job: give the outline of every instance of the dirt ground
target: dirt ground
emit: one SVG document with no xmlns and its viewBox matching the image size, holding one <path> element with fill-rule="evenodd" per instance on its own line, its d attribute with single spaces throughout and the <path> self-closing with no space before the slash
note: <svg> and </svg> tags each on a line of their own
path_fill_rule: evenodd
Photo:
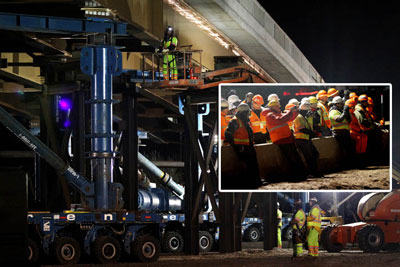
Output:
<svg viewBox="0 0 400 267">
<path fill-rule="evenodd" d="M 325 174 L 323 178 L 308 178 L 307 181 L 299 182 L 281 182 L 268 184 L 259 188 L 261 190 L 361 190 L 384 189 L 390 189 L 390 177 L 389 173 L 390 169 L 389 166 L 370 166 L 363 169 L 359 169 L 347 170 L 335 173 Z"/>
<path fill-rule="evenodd" d="M 363 266 L 400 266 L 400 252 L 394 252 L 390 253 L 384 252 L 372 254 L 363 253 L 362 251 L 353 249 L 338 253 L 328 253 L 325 251 L 321 251 L 320 256 L 316 258 L 307 257 L 305 252 L 304 256 L 293 259 L 291 257 L 293 249 L 285 248 L 283 249 L 275 249 L 271 251 L 265 251 L 261 249 L 245 249 L 239 252 L 223 254 L 217 253 L 210 253 L 193 256 L 181 254 L 179 255 L 162 255 L 157 262 L 149 263 L 120 263 L 106 266 L 145 266 L 175 267 L 188 266 L 192 267 L 217 266 L 241 266 L 245 267 L 272 266 L 311 266 L 315 267 L 320 266 L 326 267 Z M 72 266 L 105 266 L 107 265 L 98 265 L 81 264 Z"/>
</svg>

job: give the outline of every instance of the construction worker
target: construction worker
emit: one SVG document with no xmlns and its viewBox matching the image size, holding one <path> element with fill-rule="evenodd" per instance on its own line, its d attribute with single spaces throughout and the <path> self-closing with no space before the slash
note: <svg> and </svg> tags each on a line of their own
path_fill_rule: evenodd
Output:
<svg viewBox="0 0 400 267">
<path fill-rule="evenodd" d="M 309 169 L 310 174 L 314 177 L 321 177 L 323 176 L 319 170 L 318 165 L 319 153 L 314 145 L 311 140 L 315 134 L 312 130 L 312 128 L 308 122 L 306 117 L 310 109 L 310 104 L 304 101 L 300 106 L 300 110 L 298 115 L 294 121 L 293 126 L 296 145 L 303 154 Z"/>
<path fill-rule="evenodd" d="M 310 110 L 309 110 L 307 115 L 306 118 L 312 128 L 312 132 L 313 131 L 315 136 L 313 137 L 317 137 L 322 136 L 321 129 L 324 124 L 321 114 L 322 114 L 318 107 L 318 101 L 316 97 L 311 95 L 308 99 L 308 101 L 310 106 Z"/>
<path fill-rule="evenodd" d="M 358 103 L 355 108 L 354 114 L 358 121 L 361 129 L 368 137 L 367 149 L 367 153 L 373 158 L 378 155 L 380 140 L 380 131 L 379 129 L 380 125 L 374 122 L 366 109 L 368 106 L 368 95 L 363 94 L 358 97 Z"/>
<path fill-rule="evenodd" d="M 236 109 L 241 102 L 241 101 L 237 95 L 230 95 L 227 100 L 229 105 L 229 110 L 228 114 L 234 116 L 236 113 Z"/>
<path fill-rule="evenodd" d="M 320 90 L 317 94 L 317 98 L 318 102 L 317 106 L 320 108 L 321 112 L 322 119 L 324 120 L 324 125 L 321 129 L 321 135 L 324 136 L 330 136 L 331 134 L 331 129 L 330 131 L 331 125 L 331 123 L 329 117 L 329 109 L 327 104 L 328 98 L 328 96 L 325 90 Z"/>
<path fill-rule="evenodd" d="M 372 121 L 377 122 L 378 120 L 377 116 L 376 115 L 373 110 L 374 105 L 373 100 L 371 97 L 368 97 L 368 107 L 367 105 L 366 109 L 370 116 L 372 120 Z"/>
<path fill-rule="evenodd" d="M 264 103 L 263 97 L 258 94 L 254 96 L 253 97 L 251 102 L 252 106 L 250 118 L 250 122 L 253 130 L 254 136 L 254 142 L 255 144 L 266 143 L 267 137 L 266 132 L 267 134 L 265 117 L 261 116 L 262 108 L 262 106 Z"/>
<path fill-rule="evenodd" d="M 297 106 L 295 107 L 299 108 L 300 103 L 297 99 L 293 98 L 291 99 L 290 99 L 288 103 L 285 107 L 286 108 L 284 109 L 289 111 L 292 107 Z M 289 127 L 292 131 L 293 129 L 293 121 L 289 121 L 288 124 Z"/>
<path fill-rule="evenodd" d="M 225 99 L 221 99 L 221 140 L 224 141 L 225 139 L 225 132 L 228 126 L 229 120 L 227 116 L 229 111 L 229 104 L 227 100 Z"/>
<path fill-rule="evenodd" d="M 277 220 L 278 224 L 277 235 L 278 248 L 282 248 L 281 232 L 282 230 L 282 211 L 278 208 L 280 208 L 280 204 L 281 203 L 277 202 Z"/>
<path fill-rule="evenodd" d="M 286 159 L 291 169 L 292 176 L 294 181 L 302 180 L 306 179 L 305 168 L 299 154 L 298 154 L 293 135 L 290 129 L 289 130 L 288 122 L 293 120 L 297 117 L 298 113 L 297 106 L 293 106 L 290 110 L 286 110 L 282 113 L 280 109 L 280 104 L 278 100 L 272 98 L 268 103 L 267 108 L 263 110 L 261 116 L 264 116 L 266 119 L 266 124 L 272 143 L 278 145 L 282 153 Z"/>
<path fill-rule="evenodd" d="M 363 133 L 359 123 L 357 119 L 354 114 L 355 106 L 356 106 L 356 102 L 352 98 L 348 100 L 347 100 L 345 104 L 345 105 L 349 107 L 349 111 L 351 116 L 350 129 L 350 135 L 353 140 L 354 140 L 355 144 L 355 152 L 358 154 L 362 154 L 366 152 L 368 137 L 365 133 Z"/>
<path fill-rule="evenodd" d="M 236 114 L 229 123 L 227 128 L 225 132 L 225 141 L 229 143 L 233 148 L 237 155 L 239 159 L 245 163 L 246 167 L 247 178 L 240 181 L 232 182 L 241 189 L 256 189 L 262 184 L 260 179 L 257 159 L 256 152 L 253 145 L 253 131 L 251 127 L 249 118 L 250 114 L 250 109 L 247 104 L 241 103 L 237 108 L 237 112 Z"/>
<path fill-rule="evenodd" d="M 163 72 L 164 80 L 169 80 L 170 76 L 172 80 L 177 80 L 178 78 L 178 71 L 176 61 L 176 56 L 174 52 L 175 51 L 178 44 L 178 39 L 174 36 L 173 35 L 174 31 L 172 27 L 168 26 L 165 31 L 164 38 L 161 44 L 161 48 L 160 50 L 164 53 L 165 53 L 163 57 Z"/>
<path fill-rule="evenodd" d="M 303 252 L 303 244 L 306 240 L 306 216 L 304 211 L 302 208 L 302 204 L 301 199 L 297 199 L 294 203 L 295 212 L 292 220 L 291 221 L 292 231 L 293 253 L 293 257 L 295 257 L 300 256 Z"/>
<path fill-rule="evenodd" d="M 334 88 L 330 88 L 327 92 L 328 100 L 328 104 L 327 104 L 330 109 L 333 104 L 332 101 L 334 97 L 339 96 L 339 91 Z"/>
<path fill-rule="evenodd" d="M 315 257 L 319 256 L 319 243 L 318 243 L 320 232 L 321 234 L 321 210 L 318 204 L 317 198 L 314 197 L 309 200 L 310 210 L 310 211 L 307 217 L 307 230 L 308 232 L 307 237 L 308 251 L 309 251 L 308 255 L 311 256 Z"/>
<path fill-rule="evenodd" d="M 349 106 L 344 106 L 341 96 L 337 96 L 333 98 L 332 103 L 333 105 L 330 110 L 329 117 L 331 121 L 333 135 L 339 143 L 341 148 L 345 151 L 346 157 L 342 157 L 343 165 L 349 166 L 350 162 L 346 158 L 353 159 L 354 150 L 352 141 L 350 135 L 350 128 L 351 116 L 349 110 Z"/>
<path fill-rule="evenodd" d="M 346 89 L 343 94 L 343 97 L 342 100 L 344 104 L 349 98 L 350 100 L 350 91 Z"/>
<path fill-rule="evenodd" d="M 252 99 L 254 95 L 252 92 L 248 92 L 245 97 L 245 99 L 241 102 L 244 103 L 245 103 L 249 105 L 249 107 L 251 107 L 252 101 Z"/>
</svg>

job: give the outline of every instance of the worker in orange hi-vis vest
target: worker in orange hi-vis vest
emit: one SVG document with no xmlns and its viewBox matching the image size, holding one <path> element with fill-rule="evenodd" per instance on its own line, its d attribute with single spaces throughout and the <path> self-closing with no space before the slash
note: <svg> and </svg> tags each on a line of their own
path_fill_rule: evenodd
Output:
<svg viewBox="0 0 400 267">
<path fill-rule="evenodd" d="M 254 136 L 254 143 L 257 144 L 266 143 L 267 137 L 267 133 L 265 117 L 261 116 L 262 108 L 262 106 L 264 103 L 263 97 L 258 94 L 252 97 L 252 105 L 250 119 L 250 123 L 252 127 Z"/>
<path fill-rule="evenodd" d="M 292 108 L 296 106 L 298 110 L 300 103 L 296 98 L 291 98 L 293 99 L 290 99 L 288 103 L 285 107 L 285 110 L 289 110 L 288 111 Z M 293 131 L 293 123 L 294 119 L 293 121 L 288 121 L 288 125 L 291 130 Z"/>
<path fill-rule="evenodd" d="M 224 141 L 225 139 L 225 132 L 228 126 L 229 120 L 230 120 L 228 116 L 229 106 L 229 104 L 227 100 L 226 99 L 222 99 L 221 102 L 221 131 L 220 136 L 221 134 L 221 140 Z"/>
<path fill-rule="evenodd" d="M 354 114 L 356 103 L 354 99 L 350 99 L 346 101 L 345 105 L 349 107 L 349 111 L 351 115 L 350 130 L 350 134 L 351 138 L 355 141 L 355 152 L 358 154 L 362 154 L 366 152 L 368 137 L 365 133 L 363 133 L 359 123 L 355 115 Z"/>
<path fill-rule="evenodd" d="M 287 177 L 292 181 L 298 181 L 306 179 L 306 172 L 305 167 L 297 150 L 296 146 L 294 142 L 294 137 L 291 130 L 289 129 L 288 122 L 293 120 L 297 117 L 298 113 L 297 106 L 294 106 L 288 111 L 281 112 L 280 108 L 280 104 L 279 100 L 271 99 L 262 114 L 266 119 L 267 129 L 270 135 L 271 141 L 278 146 L 283 155 L 288 162 L 291 169 L 291 177 Z"/>
<path fill-rule="evenodd" d="M 240 160 L 246 165 L 246 177 L 241 177 L 241 179 L 237 181 L 230 181 L 229 187 L 233 187 L 235 189 L 258 189 L 262 184 L 259 174 L 257 155 L 253 143 L 253 131 L 251 127 L 249 118 L 250 114 L 250 109 L 248 105 L 242 102 L 237 108 L 237 114 L 231 119 L 225 132 L 225 142 L 229 143 L 233 148 L 239 160 Z"/>
</svg>

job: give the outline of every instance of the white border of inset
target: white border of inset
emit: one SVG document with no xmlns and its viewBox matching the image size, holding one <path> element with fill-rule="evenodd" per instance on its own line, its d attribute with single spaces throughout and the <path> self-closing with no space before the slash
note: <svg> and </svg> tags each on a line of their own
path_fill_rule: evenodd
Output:
<svg viewBox="0 0 400 267">
<path fill-rule="evenodd" d="M 218 182 L 218 190 L 223 193 L 232 192 L 260 192 L 258 193 L 267 192 L 334 192 L 392 192 L 392 164 L 393 166 L 392 157 L 392 125 L 393 123 L 392 106 L 393 99 L 392 94 L 392 83 L 224 83 L 219 85 L 218 90 L 218 103 L 217 107 L 218 117 Z M 389 128 L 390 139 L 389 143 L 390 147 L 390 159 L 389 157 L 390 165 L 389 172 L 390 184 L 389 189 L 363 190 L 312 190 L 308 189 L 296 190 L 285 190 L 281 189 L 275 190 L 262 190 L 258 189 L 252 190 L 222 190 L 221 187 L 221 143 L 220 135 L 221 131 L 221 114 L 220 110 L 221 90 L 221 86 L 247 86 L 251 87 L 262 86 L 306 86 L 333 86 L 331 87 L 340 86 L 389 86 L 390 109 L 389 107 L 390 119 L 390 123 Z"/>
</svg>

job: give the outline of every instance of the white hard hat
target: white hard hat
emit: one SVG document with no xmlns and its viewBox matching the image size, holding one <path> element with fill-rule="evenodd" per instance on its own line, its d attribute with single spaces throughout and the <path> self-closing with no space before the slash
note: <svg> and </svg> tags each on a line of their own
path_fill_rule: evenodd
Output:
<svg viewBox="0 0 400 267">
<path fill-rule="evenodd" d="M 245 103 L 240 103 L 242 104 L 238 105 L 237 110 L 237 112 L 245 111 L 249 111 L 250 109 L 249 105 Z"/>
<path fill-rule="evenodd" d="M 277 94 L 270 94 L 268 97 L 268 102 L 272 100 L 280 101 L 278 100 L 280 100 Z"/>
<path fill-rule="evenodd" d="M 221 99 L 221 109 L 225 109 L 229 107 L 229 104 L 227 100 L 225 99 Z"/>
<path fill-rule="evenodd" d="M 306 104 L 310 104 L 310 101 L 308 97 L 305 97 L 301 99 L 301 104 L 305 103 Z"/>
<path fill-rule="evenodd" d="M 332 103 L 334 104 L 338 104 L 343 103 L 343 101 L 341 97 L 339 96 L 337 96 L 333 98 Z"/>
<path fill-rule="evenodd" d="M 293 104 L 298 105 L 301 103 L 295 98 L 293 98 L 289 100 L 288 104 Z"/>
<path fill-rule="evenodd" d="M 240 101 L 239 97 L 236 95 L 230 95 L 227 100 L 228 100 L 229 103 L 234 103 L 232 102 Z"/>
</svg>

